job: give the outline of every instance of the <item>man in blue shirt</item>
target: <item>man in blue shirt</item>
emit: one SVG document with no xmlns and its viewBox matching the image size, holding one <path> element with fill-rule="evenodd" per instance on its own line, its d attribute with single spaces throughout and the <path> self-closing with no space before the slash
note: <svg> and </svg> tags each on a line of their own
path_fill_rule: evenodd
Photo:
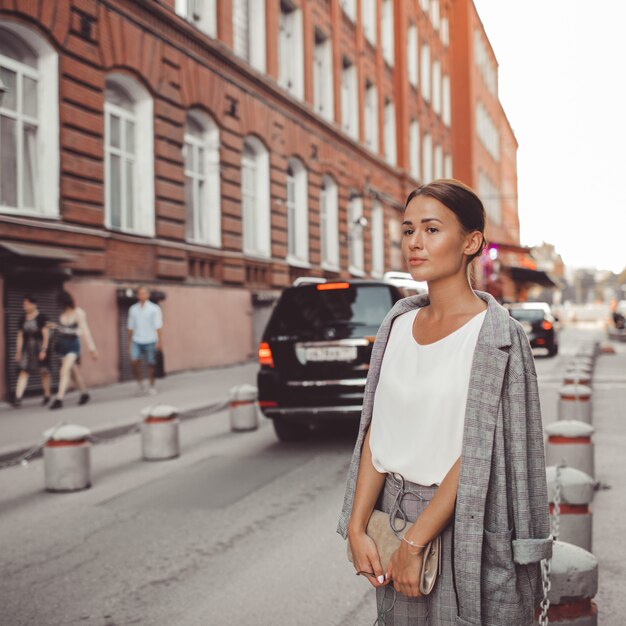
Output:
<svg viewBox="0 0 626 626">
<path fill-rule="evenodd" d="M 162 315 L 160 307 L 149 300 L 150 293 L 147 287 L 142 286 L 137 289 L 138 302 L 130 307 L 128 317 L 128 343 L 130 347 L 130 355 L 134 374 L 141 391 L 144 391 L 143 375 L 141 361 L 145 361 L 147 367 L 149 383 L 148 392 L 152 395 L 157 393 L 154 383 L 155 375 L 156 352 L 161 349 L 162 341 Z"/>
</svg>

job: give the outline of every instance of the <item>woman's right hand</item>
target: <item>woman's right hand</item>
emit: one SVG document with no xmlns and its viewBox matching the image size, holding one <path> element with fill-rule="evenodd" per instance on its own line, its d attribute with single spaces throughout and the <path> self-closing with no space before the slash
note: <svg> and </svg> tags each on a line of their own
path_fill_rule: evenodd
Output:
<svg viewBox="0 0 626 626">
<path fill-rule="evenodd" d="M 381 564 L 377 548 L 375 542 L 364 532 L 354 532 L 348 531 L 348 539 L 353 558 L 353 563 L 355 570 L 369 580 L 370 584 L 375 588 L 380 587 L 386 584 L 384 571 Z"/>
</svg>

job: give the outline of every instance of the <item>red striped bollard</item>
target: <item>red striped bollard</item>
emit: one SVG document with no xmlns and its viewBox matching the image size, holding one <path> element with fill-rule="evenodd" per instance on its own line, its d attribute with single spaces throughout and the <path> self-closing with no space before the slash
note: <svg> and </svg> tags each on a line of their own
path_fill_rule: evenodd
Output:
<svg viewBox="0 0 626 626">
<path fill-rule="evenodd" d="M 89 429 L 79 425 L 66 424 L 56 428 L 50 429 L 43 434 L 46 440 L 43 452 L 44 462 L 45 490 L 53 492 L 68 492 L 86 489 L 91 486 L 90 465 L 90 450 L 91 446 L 90 437 L 91 433 Z"/>
<path fill-rule="evenodd" d="M 248 431 L 257 429 L 259 423 L 256 403 L 258 392 L 256 387 L 247 384 L 243 384 L 230 389 L 230 401 L 229 405 L 230 413 L 230 422 L 231 430 L 235 432 Z"/>
<path fill-rule="evenodd" d="M 146 416 L 143 421 L 141 427 L 143 459 L 152 461 L 172 459 L 180 456 L 179 423 L 177 408 L 169 405 L 156 405 L 145 408 L 142 412 Z"/>
<path fill-rule="evenodd" d="M 582 385 L 564 385 L 559 391 L 558 420 L 574 420 L 592 423 L 592 391 L 590 387 Z"/>
<path fill-rule="evenodd" d="M 592 440 L 594 429 L 590 424 L 573 420 L 565 420 L 552 423 L 545 427 L 547 438 L 545 449 L 546 461 L 547 466 L 563 464 L 575 468 L 583 472 L 592 478 L 595 478 L 594 447 Z"/>
</svg>

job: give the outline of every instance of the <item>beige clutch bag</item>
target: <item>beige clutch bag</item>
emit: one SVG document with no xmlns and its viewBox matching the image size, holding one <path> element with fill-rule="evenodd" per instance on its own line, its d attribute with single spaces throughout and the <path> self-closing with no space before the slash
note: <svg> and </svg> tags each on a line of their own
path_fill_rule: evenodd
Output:
<svg viewBox="0 0 626 626">
<path fill-rule="evenodd" d="M 377 547 L 382 567 L 386 570 L 392 555 L 400 545 L 404 531 L 397 535 L 390 527 L 389 515 L 379 510 L 374 510 L 367 525 L 366 532 L 374 541 Z M 427 596 L 433 589 L 442 566 L 441 551 L 441 537 L 439 536 L 427 544 L 425 549 L 420 580 L 420 593 Z M 353 558 L 349 542 L 347 542 L 348 560 L 353 563 Z"/>
</svg>

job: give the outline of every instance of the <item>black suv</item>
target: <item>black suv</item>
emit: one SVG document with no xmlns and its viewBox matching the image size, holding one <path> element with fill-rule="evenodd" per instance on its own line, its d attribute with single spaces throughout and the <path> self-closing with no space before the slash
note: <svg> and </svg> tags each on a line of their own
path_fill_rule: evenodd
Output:
<svg viewBox="0 0 626 626">
<path fill-rule="evenodd" d="M 365 382 L 375 335 L 382 321 L 395 302 L 402 298 L 400 290 L 388 282 L 372 280 L 338 280 L 334 282 L 308 282 L 284 289 L 269 320 L 259 347 L 258 398 L 260 409 L 266 417 L 272 419 L 277 436 L 285 442 L 304 438 L 310 426 L 319 420 L 357 418 L 361 412 Z"/>
<path fill-rule="evenodd" d="M 558 322 L 557 318 L 553 314 L 549 305 L 544 302 L 526 302 L 522 303 L 514 303 L 505 305 L 512 317 L 519 321 L 525 330 L 532 348 L 546 348 L 549 356 L 555 356 L 558 351 L 558 334 L 557 332 Z"/>
</svg>

